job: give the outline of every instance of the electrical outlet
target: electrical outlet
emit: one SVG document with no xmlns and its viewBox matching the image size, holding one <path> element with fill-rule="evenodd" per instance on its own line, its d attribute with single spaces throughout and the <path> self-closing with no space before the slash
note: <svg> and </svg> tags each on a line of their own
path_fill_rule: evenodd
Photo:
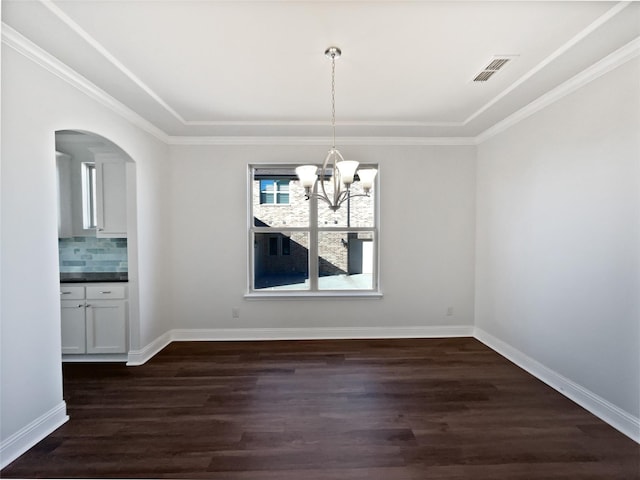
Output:
<svg viewBox="0 0 640 480">
<path fill-rule="evenodd" d="M 448 316 L 453 316 L 454 312 L 454 308 L 451 306 L 450 305 L 447 309 L 446 314 Z"/>
<path fill-rule="evenodd" d="M 232 310 L 232 318 L 239 318 L 240 316 L 240 309 L 237 307 L 233 307 Z"/>
</svg>

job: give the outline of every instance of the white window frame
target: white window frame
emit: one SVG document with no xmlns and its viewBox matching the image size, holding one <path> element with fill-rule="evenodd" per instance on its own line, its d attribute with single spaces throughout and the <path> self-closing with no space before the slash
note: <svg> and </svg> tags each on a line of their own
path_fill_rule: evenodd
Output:
<svg viewBox="0 0 640 480">
<path fill-rule="evenodd" d="M 318 225 L 318 203 L 325 204 L 313 196 L 308 200 L 309 206 L 309 227 L 267 227 L 255 226 L 253 206 L 254 194 L 254 170 L 291 168 L 293 171 L 299 164 L 249 164 L 248 169 L 247 183 L 248 201 L 247 228 L 248 248 L 247 290 L 245 298 L 283 298 L 308 297 L 313 298 L 332 297 L 383 298 L 380 281 L 380 207 L 380 191 L 379 186 L 380 170 L 379 165 L 374 165 L 378 170 L 374 183 L 374 225 L 370 227 L 330 227 Z M 319 278 L 318 255 L 318 237 L 320 232 L 344 232 L 348 233 L 371 232 L 373 236 L 373 256 L 372 289 L 341 289 L 335 290 L 319 289 L 318 282 Z M 255 235 L 259 233 L 276 234 L 286 234 L 292 232 L 307 232 L 309 236 L 308 264 L 309 284 L 309 290 L 280 290 L 254 289 Z"/>
<path fill-rule="evenodd" d="M 81 162 L 82 194 L 83 229 L 87 230 L 96 229 L 97 227 L 97 171 L 95 162 Z"/>
<path fill-rule="evenodd" d="M 260 187 L 260 199 L 262 199 L 263 192 L 265 195 L 272 194 L 274 201 L 272 202 L 261 202 L 262 205 L 270 205 L 274 206 L 285 205 L 290 205 L 291 201 L 290 192 L 289 190 L 283 191 L 280 187 L 285 185 L 281 180 L 275 179 L 271 179 L 274 183 L 274 191 L 263 190 Z M 284 193 L 288 196 L 289 200 L 288 202 L 282 202 L 278 201 Z M 260 184 L 263 182 L 260 180 Z"/>
</svg>

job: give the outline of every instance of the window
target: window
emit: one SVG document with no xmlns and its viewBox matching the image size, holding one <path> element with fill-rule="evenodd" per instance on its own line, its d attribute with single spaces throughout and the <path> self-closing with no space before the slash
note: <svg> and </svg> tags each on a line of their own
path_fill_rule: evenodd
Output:
<svg viewBox="0 0 640 480">
<path fill-rule="evenodd" d="M 281 255 L 286 256 L 290 255 L 291 248 L 291 244 L 290 237 L 284 236 L 282 236 L 281 241 Z"/>
<path fill-rule="evenodd" d="M 281 295 L 285 294 L 298 295 L 378 295 L 377 238 L 377 201 L 378 189 L 375 185 L 369 196 L 353 196 L 336 211 L 330 210 L 326 204 L 312 196 L 309 200 L 305 200 L 304 189 L 299 183 L 295 174 L 295 166 L 250 166 L 250 176 L 249 242 L 251 246 L 249 266 L 249 294 Z M 353 195 L 363 194 L 358 177 L 350 189 Z M 324 186 L 329 193 L 330 184 Z M 374 164 L 363 166 L 377 168 Z"/>
<path fill-rule="evenodd" d="M 95 229 L 97 225 L 96 183 L 96 168 L 95 163 L 89 162 L 84 162 L 81 164 L 82 186 L 83 227 L 85 229 Z"/>
<path fill-rule="evenodd" d="M 289 204 L 289 180 L 268 179 L 260 180 L 260 204 Z"/>
<path fill-rule="evenodd" d="M 277 256 L 278 254 L 278 238 L 276 237 L 270 237 L 269 240 L 269 255 L 272 256 Z"/>
<path fill-rule="evenodd" d="M 291 254 L 291 239 L 289 236 L 278 234 L 278 235 L 269 237 L 268 251 L 270 256 L 279 256 L 277 255 L 287 256 Z"/>
</svg>

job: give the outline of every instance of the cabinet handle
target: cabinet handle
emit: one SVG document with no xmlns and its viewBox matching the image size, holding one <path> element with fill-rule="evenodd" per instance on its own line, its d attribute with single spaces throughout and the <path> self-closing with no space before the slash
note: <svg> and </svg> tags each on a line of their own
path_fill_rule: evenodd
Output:
<svg viewBox="0 0 640 480">
<path fill-rule="evenodd" d="M 109 291 L 99 291 L 100 294 L 110 294 L 113 292 Z"/>
<path fill-rule="evenodd" d="M 60 294 L 63 295 L 67 294 L 71 294 L 73 292 L 67 291 L 60 291 Z"/>
<path fill-rule="evenodd" d="M 90 304 L 86 304 L 87 309 L 88 308 L 93 306 Z"/>
<path fill-rule="evenodd" d="M 96 229 L 99 231 L 103 231 L 104 229 L 105 228 L 100 228 L 100 227 Z"/>
<path fill-rule="evenodd" d="M 81 308 L 84 307 L 84 304 L 79 304 L 78 303 L 77 308 Z"/>
</svg>

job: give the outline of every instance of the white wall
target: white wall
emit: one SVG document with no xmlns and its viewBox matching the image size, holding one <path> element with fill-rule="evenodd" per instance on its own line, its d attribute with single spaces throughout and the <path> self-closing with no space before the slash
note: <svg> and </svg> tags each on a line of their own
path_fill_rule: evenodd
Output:
<svg viewBox="0 0 640 480">
<path fill-rule="evenodd" d="M 477 172 L 476 326 L 498 339 L 637 418 L 640 414 L 640 249 L 640 62 L 636 58 L 479 146 Z"/>
<path fill-rule="evenodd" d="M 5 447 L 6 440 L 61 404 L 62 397 L 55 174 L 54 131 L 64 129 L 86 130 L 102 135 L 120 146 L 136 161 L 138 222 L 137 238 L 139 261 L 140 332 L 135 334 L 136 342 L 144 345 L 168 329 L 165 279 L 168 275 L 162 257 L 168 249 L 169 220 L 166 216 L 168 169 L 168 155 L 166 145 L 131 124 L 42 68 L 3 44 L 2 57 L 2 92 L 1 239 L 2 260 L 1 271 L 1 398 L 0 437 Z"/>
<path fill-rule="evenodd" d="M 247 164 L 290 162 L 296 164 L 323 161 L 328 147 L 292 146 L 172 146 L 171 150 L 173 235 L 172 239 L 173 315 L 175 328 L 235 328 L 380 327 L 473 325 L 475 153 L 474 146 L 426 147 L 341 147 L 342 152 L 349 157 L 380 164 L 381 229 L 381 282 L 384 299 L 334 300 L 325 299 L 283 300 L 245 300 L 243 296 L 247 289 Z M 232 319 L 232 307 L 240 307 L 240 319 Z M 454 306 L 454 316 L 446 316 L 447 306 Z"/>
</svg>

